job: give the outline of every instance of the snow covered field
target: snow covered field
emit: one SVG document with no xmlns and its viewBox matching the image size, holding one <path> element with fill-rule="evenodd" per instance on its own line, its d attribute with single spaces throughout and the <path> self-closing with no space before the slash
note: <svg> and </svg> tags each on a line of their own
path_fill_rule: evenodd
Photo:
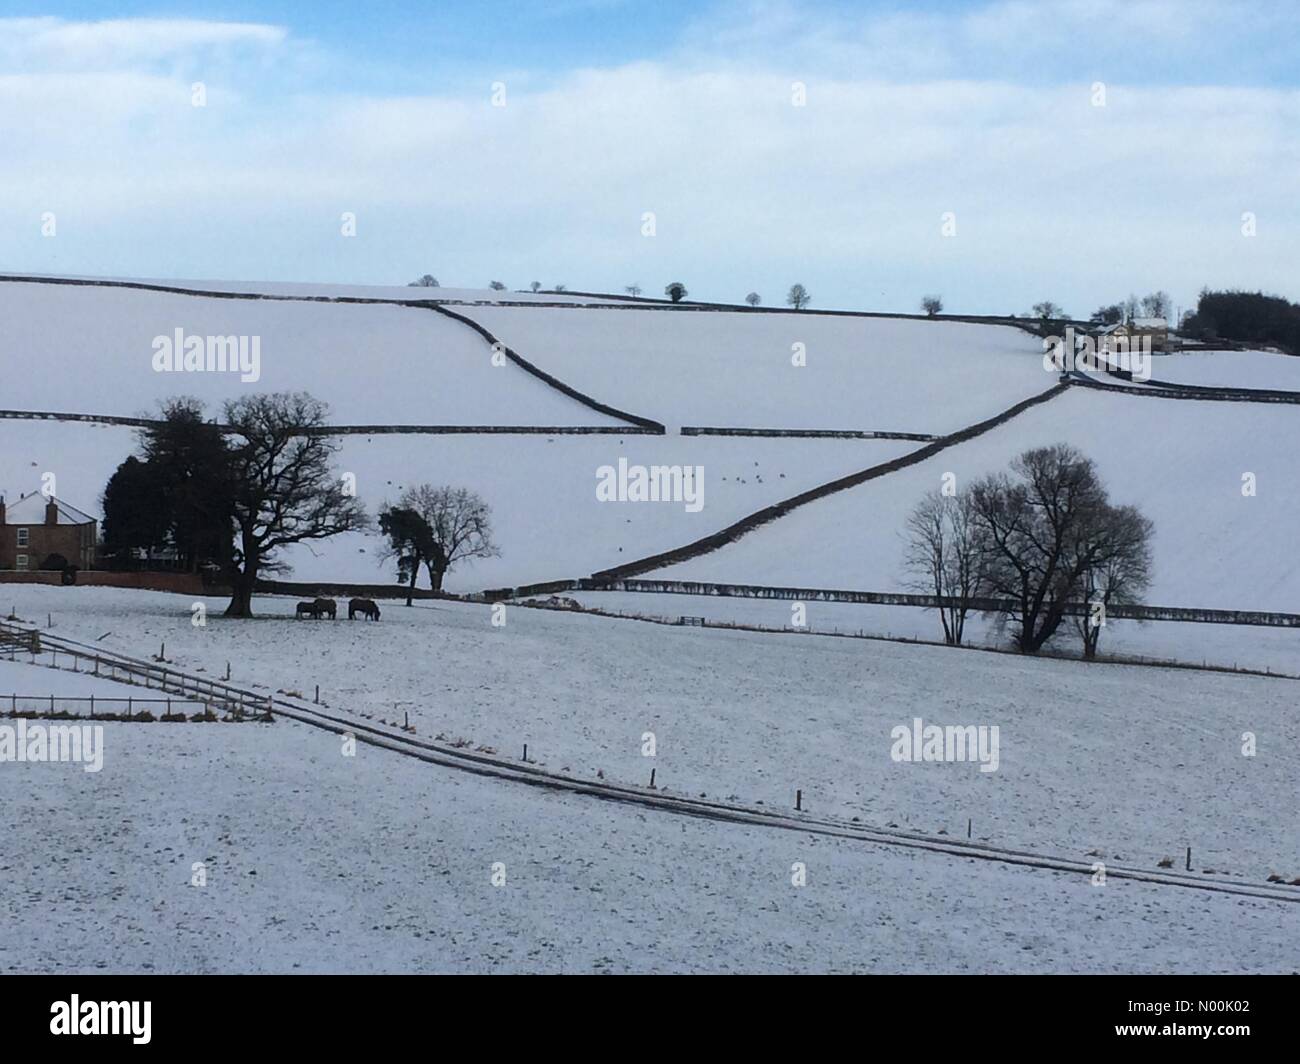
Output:
<svg viewBox="0 0 1300 1064">
<path fill-rule="evenodd" d="M 336 468 L 355 474 L 357 491 L 373 517 L 384 503 L 396 503 L 404 488 L 425 482 L 463 484 L 479 492 L 492 508 L 500 557 L 468 562 L 449 573 L 446 588 L 458 592 L 580 576 L 694 540 L 787 496 L 911 451 L 920 444 L 889 440 L 870 440 L 631 436 L 397 435 L 341 436 Z M 40 489 L 44 472 L 55 472 L 60 498 L 97 513 L 102 490 L 118 464 L 136 449 L 136 431 L 120 426 L 0 419 L 0 493 L 11 498 Z M 596 500 L 597 469 L 622 458 L 634 464 L 698 465 L 703 467 L 703 509 L 688 513 L 683 503 L 621 503 Z M 283 552 L 293 569 L 286 579 L 379 582 L 397 578 L 395 565 L 380 565 L 381 536 L 375 531 L 295 546 Z"/>
<path fill-rule="evenodd" d="M 0 657 L 0 714 L 9 710 L 9 695 L 42 697 L 53 695 L 57 698 L 85 698 L 93 695 L 97 698 L 136 698 L 145 694 L 136 687 L 101 677 L 74 673 L 61 669 L 29 664 L 20 655 L 15 661 Z"/>
<path fill-rule="evenodd" d="M 751 314 L 737 312 L 489 307 L 475 307 L 464 313 L 561 379 L 620 408 L 650 416 L 670 426 L 708 426 L 885 431 L 944 434 L 991 416 L 1054 383 L 1042 370 L 1042 343 L 1022 330 L 1008 326 L 877 318 L 831 317 L 809 313 Z M 792 365 L 795 344 L 802 344 L 807 365 Z"/>
<path fill-rule="evenodd" d="M 1026 448 L 1067 441 L 1095 460 L 1113 503 L 1136 504 L 1155 524 L 1153 581 L 1144 600 L 1155 605 L 1300 612 L 1300 559 L 1293 548 L 1297 509 L 1294 456 L 1300 451 L 1300 417 L 1293 406 L 1144 398 L 1075 389 L 1028 411 L 999 428 L 919 464 L 806 505 L 712 553 L 646 574 L 646 578 L 885 591 L 905 589 L 903 526 L 908 512 L 926 492 L 940 487 L 944 472 L 954 472 L 958 486 L 1001 469 Z M 1256 495 L 1243 495 L 1243 474 L 1254 473 Z"/>
<path fill-rule="evenodd" d="M 1155 380 L 1176 383 L 1207 386 L 1300 391 L 1300 357 L 1265 351 L 1223 351 L 1219 352 L 1193 352 L 1153 358 L 1151 373 Z"/>
<path fill-rule="evenodd" d="M 1110 618 L 1099 643 L 1102 656 L 1277 672 L 1300 677 L 1300 628 L 1173 622 L 1140 622 Z M 612 613 L 653 617 L 675 621 L 683 616 L 706 618 L 711 623 L 754 626 L 782 630 L 791 628 L 793 600 L 631 592 L 577 592 L 564 595 L 584 606 Z M 825 633 L 860 634 L 913 640 L 942 641 L 941 621 L 935 611 L 914 607 L 810 601 L 803 603 L 808 630 Z M 978 614 L 968 617 L 964 635 L 967 645 L 1007 648 L 1009 633 L 999 628 L 995 620 Z M 1067 622 L 1049 649 L 1061 655 L 1078 657 L 1082 642 L 1072 623 Z"/>
<path fill-rule="evenodd" d="M 1300 877 L 1300 825 L 1289 815 L 1300 770 L 1300 728 L 1295 681 L 1125 666 L 1085 666 L 1072 662 L 866 641 L 672 627 L 509 606 L 499 628 L 488 606 L 443 602 L 407 608 L 386 604 L 381 623 L 294 621 L 291 599 L 258 599 L 261 620 L 225 621 L 211 599 L 207 627 L 192 627 L 189 599 L 157 593 L 18 585 L 7 588 L 20 616 L 54 616 L 54 633 L 143 657 L 165 644 L 177 668 L 220 675 L 230 661 L 234 683 L 320 696 L 332 709 L 400 723 L 408 716 L 418 733 L 518 757 L 524 742 L 539 765 L 584 777 L 641 785 L 655 766 L 660 785 L 674 791 L 789 809 L 798 788 L 812 811 L 932 832 L 962 833 L 971 818 L 976 839 L 1084 860 L 1091 851 L 1146 869 L 1192 845 L 1197 865 L 1257 883 L 1273 872 Z M 986 774 L 973 764 L 900 764 L 890 758 L 892 728 L 919 716 L 929 723 L 999 726 L 1000 767 Z M 1257 735 L 1258 756 L 1242 756 L 1242 733 Z M 656 736 L 656 759 L 641 755 L 646 731 Z"/>
<path fill-rule="evenodd" d="M 2 408 L 155 417 L 160 399 L 189 394 L 206 401 L 216 417 L 221 401 L 258 391 L 308 391 L 329 403 L 336 424 L 618 425 L 622 422 L 593 411 L 509 362 L 493 366 L 491 347 L 471 328 L 428 309 L 391 306 L 221 299 L 122 288 L 0 283 L 0 315 L 7 324 L 0 345 L 0 362 L 43 367 L 39 372 L 6 374 Z M 179 328 L 185 336 L 258 337 L 260 356 L 258 380 L 244 381 L 238 372 L 155 372 L 155 337 L 173 338 Z"/>
<path fill-rule="evenodd" d="M 337 737 L 287 723 L 268 725 L 105 725 L 105 769 L 93 775 L 69 765 L 6 765 L 0 768 L 0 802 L 24 815 L 10 818 L 0 856 L 0 972 L 821 972 L 1294 972 L 1300 906 L 1112 880 L 1098 888 L 1082 877 L 665 815 L 437 770 L 395 754 L 361 747 L 355 759 L 342 757 Z M 793 863 L 806 864 L 807 885 L 792 886 Z M 194 862 L 204 862 L 206 886 L 191 886 Z M 505 885 L 490 882 L 499 862 Z"/>
</svg>

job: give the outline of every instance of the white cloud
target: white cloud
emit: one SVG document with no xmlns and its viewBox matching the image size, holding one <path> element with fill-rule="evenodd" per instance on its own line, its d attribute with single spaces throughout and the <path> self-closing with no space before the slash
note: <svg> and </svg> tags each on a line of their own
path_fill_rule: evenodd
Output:
<svg viewBox="0 0 1300 1064">
<path fill-rule="evenodd" d="M 461 96 L 370 98 L 314 92 L 241 95 L 242 76 L 293 52 L 298 43 L 274 28 L 187 24 L 172 38 L 150 25 L 119 30 L 141 54 L 181 66 L 214 45 L 239 41 L 256 51 L 212 81 L 208 108 L 191 108 L 187 77 L 140 62 L 92 61 L 98 45 L 67 45 L 56 64 L 77 65 L 76 76 L 48 70 L 0 78 L 0 227 L 11 250 L 1 269 L 398 282 L 429 269 L 448 283 L 485 284 L 490 277 L 607 288 L 638 281 L 651 291 L 678 274 L 702 297 L 731 298 L 804 280 L 821 302 L 910 309 L 922 291 L 941 290 L 951 310 L 1012 312 L 1049 297 L 1080 314 L 1131 289 L 1166 288 L 1186 303 L 1204 283 L 1285 288 L 1300 220 L 1294 200 L 1300 92 L 1279 88 L 1137 84 L 1117 70 L 1104 109 L 1091 106 L 1091 73 L 1030 87 L 1006 77 L 916 76 L 847 63 L 852 37 L 834 24 L 802 33 L 786 11 L 747 25 L 750 43 L 723 42 L 712 59 L 690 43 L 678 57 L 552 77 L 544 89 L 510 83 L 506 108 L 491 107 L 488 87 Z M 914 70 L 935 42 L 898 16 L 858 25 L 858 38 L 914 45 L 897 63 Z M 997 31 L 1028 17 L 1022 4 L 1001 4 L 992 14 L 955 23 L 957 35 L 991 50 L 1012 46 Z M 809 89 L 807 107 L 790 106 L 790 66 L 758 57 L 775 27 L 781 27 Z M 1129 25 L 1157 31 L 1170 6 L 1138 3 Z M 39 238 L 36 218 L 54 208 L 69 217 L 55 241 Z M 337 237 L 342 210 L 359 212 L 359 238 Z M 1245 209 L 1260 215 L 1260 237 L 1242 239 L 1238 220 Z M 1115 5 L 1065 4 L 1066 24 Z M 639 235 L 644 210 L 658 214 L 658 237 Z M 939 235 L 944 211 L 957 212 L 958 237 Z"/>
<path fill-rule="evenodd" d="M 90 22 L 74 22 L 52 17 L 0 19 L 0 68 L 7 70 L 93 70 L 114 69 L 189 56 L 206 49 L 273 48 L 285 42 L 287 34 L 284 28 L 260 24 L 181 19 L 127 19 Z"/>
</svg>

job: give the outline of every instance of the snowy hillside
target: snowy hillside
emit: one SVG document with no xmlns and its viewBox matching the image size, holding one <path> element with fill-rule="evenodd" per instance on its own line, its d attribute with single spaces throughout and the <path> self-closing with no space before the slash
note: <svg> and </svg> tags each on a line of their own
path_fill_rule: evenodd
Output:
<svg viewBox="0 0 1300 1064">
<path fill-rule="evenodd" d="M 464 592 L 576 576 L 678 546 L 794 493 L 907 452 L 917 444 L 890 440 L 776 439 L 631 435 L 627 436 L 396 435 L 341 437 L 337 468 L 355 474 L 358 494 L 373 517 L 384 503 L 395 503 L 405 488 L 425 482 L 470 485 L 491 504 L 500 556 L 454 569 L 448 576 L 447 589 Z M 120 426 L 0 419 L 0 490 L 11 498 L 40 489 L 44 472 L 55 472 L 60 496 L 97 514 L 103 487 L 119 463 L 136 448 L 136 431 Z M 598 502 L 596 469 L 624 458 L 639 464 L 703 464 L 703 509 L 689 513 L 683 504 L 625 505 Z M 357 533 L 293 547 L 283 554 L 293 568 L 287 579 L 377 582 L 395 578 L 395 567 L 379 568 L 380 535 Z"/>
<path fill-rule="evenodd" d="M 1042 343 L 1016 327 L 952 322 L 829 316 L 806 313 L 749 314 L 741 312 L 670 310 L 474 307 L 465 313 L 566 381 L 621 408 L 644 413 L 670 425 L 945 433 L 994 415 L 1052 383 L 1042 371 Z M 802 344 L 807 365 L 792 365 L 795 344 Z"/>
<path fill-rule="evenodd" d="M 0 365 L 42 367 L 36 372 L 6 373 L 0 408 L 136 416 L 156 416 L 158 401 L 179 394 L 198 396 L 217 414 L 221 401 L 256 391 L 309 391 L 330 403 L 335 424 L 619 425 L 619 421 L 586 407 L 509 362 L 494 366 L 490 346 L 473 329 L 430 310 L 395 306 L 212 298 L 122 288 L 0 282 L 0 317 L 6 324 L 0 343 Z M 155 338 L 173 339 L 178 329 L 186 336 L 240 336 L 259 339 L 258 379 L 245 381 L 241 372 L 155 372 Z"/>
<path fill-rule="evenodd" d="M 1151 372 L 1154 380 L 1191 385 L 1256 389 L 1300 391 L 1300 357 L 1265 351 L 1221 351 L 1217 352 L 1195 352 L 1153 358 Z"/>
<path fill-rule="evenodd" d="M 645 574 L 649 578 L 888 591 L 904 589 L 904 517 L 925 492 L 939 488 L 944 472 L 954 472 L 958 486 L 1005 467 L 1015 455 L 1028 448 L 1066 440 L 1094 459 L 1114 502 L 1136 504 L 1155 522 L 1154 575 L 1147 601 L 1157 605 L 1286 611 L 1300 611 L 1300 562 L 1295 553 L 1293 532 L 1300 506 L 1295 493 L 1295 456 L 1300 450 L 1300 419 L 1294 406 L 1144 398 L 1073 389 L 972 441 L 945 451 L 920 464 L 811 503 L 713 553 Z M 1243 496 L 1244 473 L 1255 473 L 1256 495 Z"/>
</svg>

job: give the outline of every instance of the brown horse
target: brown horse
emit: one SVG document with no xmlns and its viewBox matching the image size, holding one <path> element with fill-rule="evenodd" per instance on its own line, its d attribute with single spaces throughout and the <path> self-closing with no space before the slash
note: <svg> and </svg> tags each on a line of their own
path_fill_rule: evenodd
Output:
<svg viewBox="0 0 1300 1064">
<path fill-rule="evenodd" d="M 296 608 L 295 617 L 298 618 L 305 616 L 315 619 L 319 617 L 318 607 L 316 601 L 304 601 L 298 603 Z"/>
<path fill-rule="evenodd" d="M 317 616 L 323 616 L 327 614 L 331 620 L 337 619 L 337 604 L 335 600 L 328 598 L 316 598 L 314 604 L 317 612 Z"/>
<path fill-rule="evenodd" d="M 361 614 L 368 620 L 376 621 L 380 620 L 380 610 L 376 603 L 371 599 L 354 598 L 349 601 L 348 608 L 348 614 L 349 620 L 355 619 L 357 614 Z"/>
</svg>

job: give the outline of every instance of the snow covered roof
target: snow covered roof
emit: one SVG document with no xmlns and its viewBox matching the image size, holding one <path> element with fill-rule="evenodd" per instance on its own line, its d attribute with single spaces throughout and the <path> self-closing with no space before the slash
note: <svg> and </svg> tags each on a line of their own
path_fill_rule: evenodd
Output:
<svg viewBox="0 0 1300 1064">
<path fill-rule="evenodd" d="M 1141 318 L 1134 317 L 1129 324 L 1133 327 L 1145 329 L 1160 329 L 1167 328 L 1167 323 L 1165 319 L 1157 317 Z"/>
<path fill-rule="evenodd" d="M 31 525 L 44 524 L 47 500 L 54 502 L 57 508 L 59 525 L 81 525 L 96 521 L 97 519 L 54 497 L 47 498 L 39 492 L 33 492 L 21 497 L 15 502 L 6 506 L 5 524 L 14 525 Z"/>
</svg>

